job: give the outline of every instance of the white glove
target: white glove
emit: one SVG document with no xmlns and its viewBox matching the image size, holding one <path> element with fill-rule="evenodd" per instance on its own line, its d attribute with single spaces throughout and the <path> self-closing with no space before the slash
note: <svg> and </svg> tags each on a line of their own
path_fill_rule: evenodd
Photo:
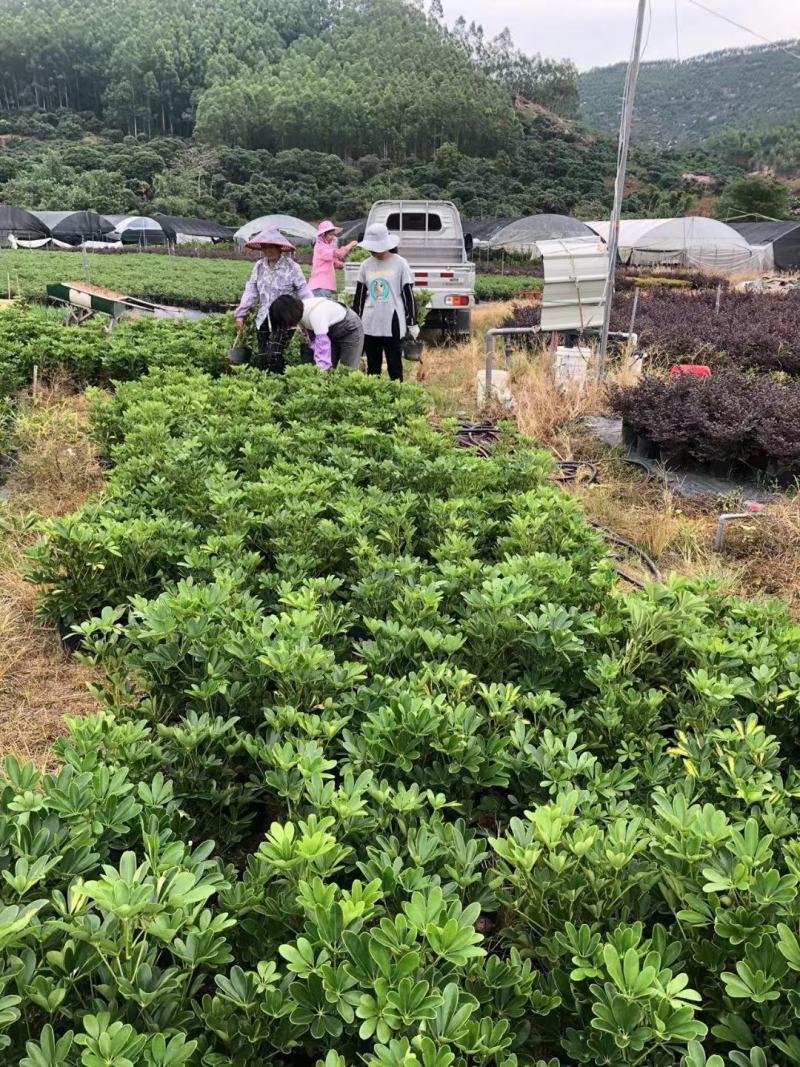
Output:
<svg viewBox="0 0 800 1067">
<path fill-rule="evenodd" d="M 419 337 L 420 329 L 418 325 L 412 325 L 408 327 L 408 333 L 415 342 Z"/>
</svg>

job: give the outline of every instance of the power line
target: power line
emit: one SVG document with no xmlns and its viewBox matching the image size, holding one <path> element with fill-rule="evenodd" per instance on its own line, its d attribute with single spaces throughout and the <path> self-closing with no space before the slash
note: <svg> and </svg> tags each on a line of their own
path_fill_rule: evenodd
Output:
<svg viewBox="0 0 800 1067">
<path fill-rule="evenodd" d="M 750 34 L 765 43 L 775 46 L 787 54 L 800 61 L 800 54 L 795 53 L 766 37 L 754 30 L 707 6 L 698 0 L 688 0 L 688 2 L 714 16 Z"/>
</svg>

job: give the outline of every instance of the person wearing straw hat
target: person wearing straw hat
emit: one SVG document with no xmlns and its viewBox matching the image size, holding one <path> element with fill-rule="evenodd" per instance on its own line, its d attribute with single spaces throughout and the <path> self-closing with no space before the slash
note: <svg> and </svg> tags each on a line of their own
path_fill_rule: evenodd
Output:
<svg viewBox="0 0 800 1067">
<path fill-rule="evenodd" d="M 368 375 L 381 375 L 384 354 L 389 377 L 394 380 L 403 381 L 402 343 L 407 331 L 415 341 L 419 335 L 416 317 L 412 275 L 408 262 L 396 252 L 398 239 L 382 222 L 368 226 L 360 246 L 372 254 L 361 264 L 352 308 L 362 319 L 365 334 L 364 345 Z"/>
<path fill-rule="evenodd" d="M 336 237 L 343 231 L 330 220 L 324 220 L 319 224 L 313 253 L 312 268 L 309 284 L 315 296 L 332 299 L 337 292 L 336 269 L 342 269 L 347 258 L 358 242 L 352 241 L 341 249 L 337 247 Z"/>
<path fill-rule="evenodd" d="M 235 313 L 237 339 L 242 334 L 245 316 L 252 306 L 257 303 L 256 322 L 258 341 L 258 366 L 275 373 L 282 373 L 285 367 L 284 352 L 291 336 L 272 337 L 268 310 L 277 297 L 288 294 L 303 299 L 311 298 L 313 294 L 299 265 L 286 254 L 295 248 L 275 226 L 268 226 L 246 243 L 245 247 L 259 250 L 262 256 L 255 264 Z"/>
</svg>

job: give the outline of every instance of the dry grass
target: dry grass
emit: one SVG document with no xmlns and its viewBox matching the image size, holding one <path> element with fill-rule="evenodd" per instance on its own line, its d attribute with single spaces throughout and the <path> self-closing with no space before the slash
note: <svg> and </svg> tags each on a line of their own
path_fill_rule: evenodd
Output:
<svg viewBox="0 0 800 1067">
<path fill-rule="evenodd" d="M 567 460 L 575 458 L 573 439 L 578 421 L 588 415 L 601 413 L 603 404 L 602 388 L 593 380 L 581 385 L 570 383 L 557 386 L 552 376 L 550 353 L 543 349 L 531 356 L 519 353 L 514 359 L 511 370 L 511 390 L 516 402 L 516 420 L 520 430 L 543 447 L 548 448 L 558 459 Z"/>
<path fill-rule="evenodd" d="M 723 579 L 726 585 L 733 588 L 738 586 L 737 578 L 711 550 L 714 521 L 714 506 L 708 502 L 687 502 L 676 497 L 664 483 L 655 478 L 646 478 L 638 471 L 626 465 L 610 453 L 606 459 L 598 458 L 599 481 L 591 486 L 576 486 L 572 491 L 581 494 L 588 518 L 637 545 L 657 563 L 664 574 L 676 573 L 694 577 L 709 575 Z"/>
<path fill-rule="evenodd" d="M 795 491 L 780 496 L 768 506 L 760 516 L 750 521 L 738 522 L 729 527 L 724 546 L 725 558 L 732 560 L 741 571 L 745 588 L 770 597 L 778 597 L 786 601 L 795 615 L 800 616 L 800 492 Z"/>
<path fill-rule="evenodd" d="M 501 325 L 510 315 L 514 302 L 500 303 L 492 302 L 476 306 L 473 311 L 473 335 L 469 342 L 453 345 L 426 345 L 424 360 L 415 367 L 409 379 L 424 384 L 433 400 L 435 415 L 461 417 L 467 420 L 475 420 L 479 414 L 477 410 L 476 373 L 485 366 L 485 330 Z"/>
<path fill-rule="evenodd" d="M 595 485 L 574 485 L 570 490 L 581 497 L 588 518 L 636 544 L 655 560 L 664 576 L 675 574 L 695 579 L 714 578 L 726 591 L 750 598 L 778 598 L 786 602 L 794 615 L 800 618 L 800 492 L 781 495 L 756 518 L 729 525 L 721 553 L 712 548 L 718 519 L 722 511 L 740 511 L 741 501 L 710 499 L 684 500 L 674 495 L 664 482 L 624 463 L 617 454 L 592 441 L 575 438 L 570 443 L 575 453 L 591 459 L 598 464 L 599 480 Z"/>
<path fill-rule="evenodd" d="M 596 381 L 594 367 L 591 363 L 585 383 L 556 382 L 552 373 L 552 355 L 546 347 L 542 347 L 532 354 L 520 351 L 514 359 L 511 369 L 511 389 L 515 399 L 517 423 L 523 432 L 551 451 L 560 460 L 570 460 L 578 457 L 576 446 L 576 435 L 583 448 L 581 422 L 586 416 L 607 414 L 605 387 Z M 626 361 L 620 359 L 609 365 L 606 381 L 630 385 L 635 379 L 635 375 Z"/>
<path fill-rule="evenodd" d="M 49 387 L 25 405 L 15 421 L 14 446 L 17 451 L 16 462 L 6 485 L 10 503 L 15 513 L 34 512 L 42 516 L 62 515 L 74 509 L 101 487 L 102 477 L 94 449 L 86 434 L 86 403 L 83 394 L 74 395 L 58 385 Z"/>
<path fill-rule="evenodd" d="M 83 398 L 52 387 L 26 403 L 17 421 L 14 443 L 18 461 L 6 485 L 7 501 L 3 512 L 4 527 L 0 558 L 0 755 L 10 754 L 44 767 L 50 764 L 52 741 L 63 732 L 63 715 L 85 714 L 96 706 L 87 689 L 92 673 L 67 654 L 56 631 L 40 624 L 34 616 L 35 588 L 24 580 L 24 552 L 36 536 L 36 524 L 28 517 L 32 511 L 41 517 L 60 515 L 77 508 L 102 485 L 102 477 L 93 449 L 85 434 L 85 412 Z"/>
</svg>

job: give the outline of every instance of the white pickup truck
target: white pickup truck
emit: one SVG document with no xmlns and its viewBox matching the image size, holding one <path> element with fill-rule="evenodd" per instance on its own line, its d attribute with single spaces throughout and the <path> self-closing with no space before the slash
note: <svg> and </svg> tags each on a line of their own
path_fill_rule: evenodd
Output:
<svg viewBox="0 0 800 1067">
<path fill-rule="evenodd" d="M 398 253 L 409 261 L 416 289 L 429 291 L 431 296 L 425 329 L 438 329 L 450 336 L 469 336 L 475 289 L 475 266 L 469 260 L 459 212 L 453 203 L 446 201 L 408 200 L 386 200 L 373 203 L 366 224 L 382 223 L 399 237 Z M 354 294 L 360 265 L 356 263 L 345 263 L 345 290 Z"/>
</svg>

